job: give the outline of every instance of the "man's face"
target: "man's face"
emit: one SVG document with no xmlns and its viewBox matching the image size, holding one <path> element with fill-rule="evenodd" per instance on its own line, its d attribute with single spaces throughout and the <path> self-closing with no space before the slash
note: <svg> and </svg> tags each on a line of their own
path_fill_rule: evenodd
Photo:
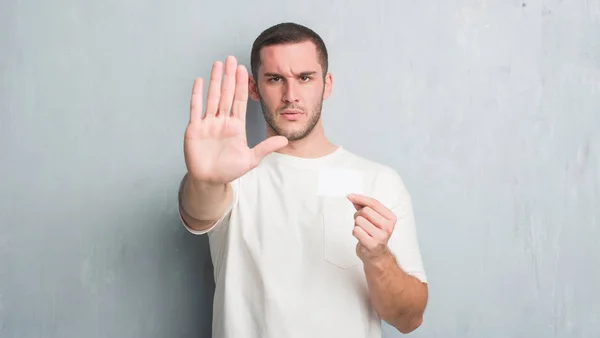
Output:
<svg viewBox="0 0 600 338">
<path fill-rule="evenodd" d="M 299 43 L 279 45 L 264 47 L 261 51 L 261 63 L 257 72 L 256 85 L 250 84 L 250 94 L 253 99 L 260 101 L 265 119 L 271 130 L 277 135 L 285 136 L 291 141 L 302 139 L 308 135 L 320 121 L 322 103 L 330 94 L 332 81 L 330 73 L 324 78 L 316 47 L 311 41 Z"/>
</svg>

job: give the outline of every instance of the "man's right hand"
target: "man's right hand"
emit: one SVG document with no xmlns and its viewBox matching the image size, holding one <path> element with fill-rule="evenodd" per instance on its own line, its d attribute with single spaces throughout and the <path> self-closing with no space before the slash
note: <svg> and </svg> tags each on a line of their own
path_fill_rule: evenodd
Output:
<svg viewBox="0 0 600 338">
<path fill-rule="evenodd" d="M 213 64 L 207 96 L 206 110 L 203 117 L 202 111 L 203 79 L 199 78 L 195 80 L 191 97 L 190 120 L 185 132 L 184 143 L 184 154 L 189 176 L 196 181 L 211 184 L 226 184 L 240 177 L 258 165 L 266 155 L 287 145 L 288 141 L 284 136 L 273 136 L 263 141 L 252 149 L 248 148 L 246 133 L 246 113 L 248 97 L 248 72 L 243 65 L 237 65 L 236 59 L 232 56 L 227 56 L 225 63 L 218 61 Z M 223 67 L 225 68 L 223 77 Z"/>
</svg>

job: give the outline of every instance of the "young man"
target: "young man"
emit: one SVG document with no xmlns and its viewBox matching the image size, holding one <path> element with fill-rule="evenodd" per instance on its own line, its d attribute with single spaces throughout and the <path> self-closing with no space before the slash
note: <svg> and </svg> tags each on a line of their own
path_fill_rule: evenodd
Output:
<svg viewBox="0 0 600 338">
<path fill-rule="evenodd" d="M 418 244 L 410 196 L 398 174 L 391 168 L 365 159 L 331 143 L 325 135 L 321 119 L 322 101 L 331 94 L 333 77 L 328 71 L 327 51 L 322 40 L 315 32 L 301 25 L 286 22 L 267 29 L 254 42 L 251 55 L 252 76 L 231 56 L 213 66 L 203 115 L 203 79 L 194 82 L 189 123 L 185 133 L 184 150 L 187 170 L 180 187 L 180 211 L 183 223 L 193 234 L 208 234 L 216 283 L 213 310 L 213 337 L 224 338 L 358 337 L 362 338 L 381 337 L 381 318 L 405 334 L 414 330 L 421 324 L 428 295 L 426 280 Z M 267 138 L 251 150 L 247 145 L 245 119 L 248 95 L 261 103 L 267 126 Z"/>
</svg>

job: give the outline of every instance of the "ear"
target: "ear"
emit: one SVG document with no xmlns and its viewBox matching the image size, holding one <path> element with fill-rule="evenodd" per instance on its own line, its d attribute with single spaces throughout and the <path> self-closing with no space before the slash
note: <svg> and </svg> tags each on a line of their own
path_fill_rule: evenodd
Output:
<svg viewBox="0 0 600 338">
<path fill-rule="evenodd" d="M 323 97 L 324 100 L 328 98 L 331 93 L 333 84 L 333 78 L 331 73 L 327 73 L 327 74 L 325 78 L 325 86 L 324 90 Z"/>
<path fill-rule="evenodd" d="M 249 96 L 254 100 L 257 101 L 259 101 L 260 97 L 258 89 L 258 85 L 253 76 L 249 76 L 248 81 Z"/>
</svg>

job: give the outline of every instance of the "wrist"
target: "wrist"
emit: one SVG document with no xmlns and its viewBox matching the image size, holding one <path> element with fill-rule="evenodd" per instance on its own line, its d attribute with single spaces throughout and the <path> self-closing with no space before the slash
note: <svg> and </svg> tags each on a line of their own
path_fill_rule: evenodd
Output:
<svg viewBox="0 0 600 338">
<path fill-rule="evenodd" d="M 188 174 L 186 180 L 190 187 L 194 190 L 200 192 L 202 192 L 224 190 L 227 185 L 226 183 L 213 182 L 204 180 L 199 180 Z"/>
<path fill-rule="evenodd" d="M 387 268 L 393 264 L 397 264 L 395 258 L 388 248 L 387 248 L 379 254 L 369 257 L 364 260 L 364 265 L 365 269 L 382 270 L 380 271 L 387 270 Z"/>
</svg>

